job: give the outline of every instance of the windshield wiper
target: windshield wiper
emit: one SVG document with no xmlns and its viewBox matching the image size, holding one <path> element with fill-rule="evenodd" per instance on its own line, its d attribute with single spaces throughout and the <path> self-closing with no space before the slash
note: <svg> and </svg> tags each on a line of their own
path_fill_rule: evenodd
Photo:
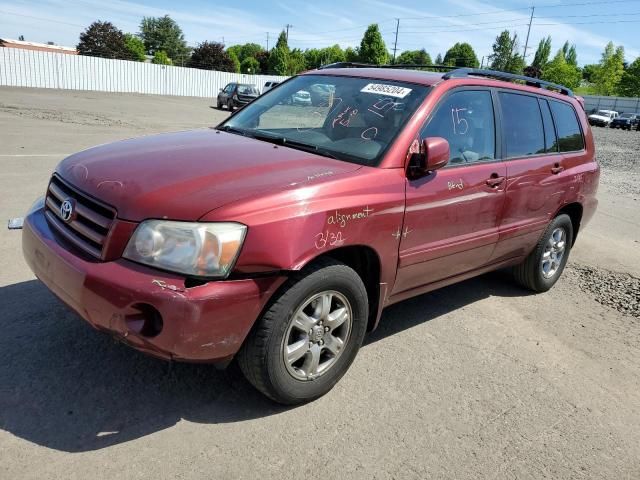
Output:
<svg viewBox="0 0 640 480">
<path fill-rule="evenodd" d="M 217 128 L 217 130 L 226 132 L 230 133 L 239 134 L 245 136 L 247 136 L 247 132 L 246 130 L 235 127 L 228 125 L 224 125 L 224 126 Z"/>
<path fill-rule="evenodd" d="M 245 133 L 253 138 L 284 146 L 309 152 L 335 159 L 340 159 L 328 149 L 319 146 L 285 138 L 281 136 L 276 136 L 259 132 L 259 130 Z"/>
</svg>

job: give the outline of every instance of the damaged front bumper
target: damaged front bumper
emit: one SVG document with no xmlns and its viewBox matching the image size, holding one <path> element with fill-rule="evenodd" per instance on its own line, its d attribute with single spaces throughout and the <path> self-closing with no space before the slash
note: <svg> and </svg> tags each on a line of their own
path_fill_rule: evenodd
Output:
<svg viewBox="0 0 640 480">
<path fill-rule="evenodd" d="M 238 280 L 214 281 L 196 287 L 186 288 L 184 278 L 178 275 L 160 272 L 123 259 L 107 262 L 101 262 L 76 255 L 54 235 L 41 209 L 30 213 L 24 220 L 22 239 L 24 257 L 35 275 L 59 298 L 95 328 L 109 333 L 137 349 L 160 358 L 199 362 L 224 362 L 232 358 L 239 348 L 270 297 L 285 280 L 282 276 Z"/>
</svg>

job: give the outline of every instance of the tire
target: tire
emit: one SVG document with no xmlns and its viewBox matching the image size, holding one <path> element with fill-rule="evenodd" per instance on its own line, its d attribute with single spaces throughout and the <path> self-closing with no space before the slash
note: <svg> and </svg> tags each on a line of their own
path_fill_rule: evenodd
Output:
<svg viewBox="0 0 640 480">
<path fill-rule="evenodd" d="M 222 109 L 222 105 L 220 101 L 218 99 L 217 104 L 217 109 L 220 110 Z"/>
<path fill-rule="evenodd" d="M 555 284 L 561 275 L 567 262 L 573 242 L 573 225 L 569 216 L 564 213 L 554 218 L 545 231 L 534 249 L 521 264 L 513 267 L 513 273 L 517 282 L 524 287 L 539 293 L 547 291 Z M 559 250 L 558 231 L 562 231 L 564 244 L 561 256 L 558 260 Z M 543 256 L 546 261 L 543 263 Z"/>
<path fill-rule="evenodd" d="M 233 100 L 229 100 L 227 104 L 228 110 L 231 112 L 235 111 L 234 110 Z"/>
<path fill-rule="evenodd" d="M 247 380 L 259 391 L 276 402 L 289 405 L 309 402 L 327 393 L 340 380 L 355 358 L 365 334 L 368 317 L 368 299 L 366 289 L 360 277 L 354 270 L 342 263 L 332 259 L 322 259 L 302 271 L 296 273 L 288 280 L 259 320 L 245 342 L 237 357 L 240 368 Z M 296 357 L 302 350 L 306 351 L 296 361 L 287 359 Z M 336 315 L 323 317 L 320 313 L 329 311 Z M 322 307 L 328 295 L 329 310 Z M 338 325 L 339 321 L 333 319 L 345 318 L 336 328 L 327 325 Z M 339 315 L 341 307 L 348 315 Z M 322 318 L 326 319 L 326 325 L 321 324 Z M 343 343 L 336 341 L 339 336 Z M 320 361 L 314 363 L 314 357 Z"/>
</svg>

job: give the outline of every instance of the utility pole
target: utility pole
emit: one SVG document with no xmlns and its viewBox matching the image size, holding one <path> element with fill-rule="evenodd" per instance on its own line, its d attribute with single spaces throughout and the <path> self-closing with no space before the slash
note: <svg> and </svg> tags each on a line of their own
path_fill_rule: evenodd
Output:
<svg viewBox="0 0 640 480">
<path fill-rule="evenodd" d="M 531 29 L 533 17 L 534 17 L 535 6 L 531 6 L 531 12 L 530 21 L 528 27 L 524 50 L 523 59 L 526 61 L 529 37 Z"/>
<path fill-rule="evenodd" d="M 286 39 L 288 44 L 289 31 L 289 28 L 292 28 L 293 26 L 294 25 L 287 24 L 286 27 Z"/>
<path fill-rule="evenodd" d="M 394 44 L 393 53 L 393 59 L 392 63 L 394 63 L 395 65 L 397 47 L 397 43 L 399 26 L 399 18 L 396 18 L 396 27 Z"/>
<path fill-rule="evenodd" d="M 269 52 L 269 32 L 266 32 L 266 51 Z"/>
</svg>

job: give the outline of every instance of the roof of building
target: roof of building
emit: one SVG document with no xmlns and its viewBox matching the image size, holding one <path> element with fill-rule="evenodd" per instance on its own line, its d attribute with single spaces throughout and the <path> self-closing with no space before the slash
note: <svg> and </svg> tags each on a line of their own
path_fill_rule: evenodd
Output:
<svg viewBox="0 0 640 480">
<path fill-rule="evenodd" d="M 11 39 L 5 38 L 0 38 L 0 45 L 7 47 L 15 46 L 22 48 L 29 48 L 29 47 L 41 49 L 48 49 L 52 51 L 56 51 L 73 53 L 77 53 L 76 47 L 69 47 L 35 42 L 31 42 Z"/>
</svg>

